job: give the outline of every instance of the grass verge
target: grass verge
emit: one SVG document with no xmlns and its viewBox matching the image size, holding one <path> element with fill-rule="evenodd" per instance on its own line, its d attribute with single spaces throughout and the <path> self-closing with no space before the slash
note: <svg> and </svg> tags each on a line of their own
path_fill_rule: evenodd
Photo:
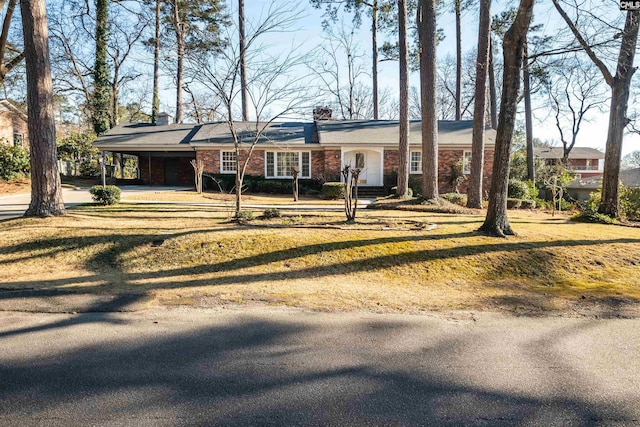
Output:
<svg viewBox="0 0 640 427">
<path fill-rule="evenodd" d="M 640 229 L 594 224 L 581 224 L 535 212 L 512 212 L 509 218 L 519 236 L 498 240 L 475 232 L 485 218 L 481 215 L 452 215 L 427 212 L 375 210 L 360 211 L 360 221 L 351 227 L 340 213 L 283 213 L 285 217 L 241 225 L 230 222 L 228 212 L 176 206 L 137 206 L 119 205 L 115 207 L 82 207 L 61 218 L 9 220 L 0 224 L 0 279 L 3 289 L 46 289 L 98 294 L 146 295 L 154 304 L 204 306 L 215 304 L 275 304 L 330 311 L 420 312 L 436 310 L 494 310 L 525 314 L 549 314 L 615 316 L 636 316 L 640 311 Z M 436 227 L 418 227 L 414 224 L 430 224 Z"/>
</svg>

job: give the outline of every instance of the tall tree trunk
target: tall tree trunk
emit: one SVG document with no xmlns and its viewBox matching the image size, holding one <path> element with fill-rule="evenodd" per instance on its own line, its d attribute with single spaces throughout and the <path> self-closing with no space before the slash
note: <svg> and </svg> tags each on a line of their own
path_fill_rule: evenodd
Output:
<svg viewBox="0 0 640 427">
<path fill-rule="evenodd" d="M 462 109 L 461 94 L 462 66 L 462 51 L 461 18 L 461 0 L 455 0 L 455 9 L 456 31 L 456 82 L 455 105 L 455 120 L 457 121 L 461 120 L 461 113 Z"/>
<path fill-rule="evenodd" d="M 535 0 L 521 0 L 514 22 L 506 33 L 503 42 L 504 70 L 503 83 L 499 120 L 496 138 L 492 181 L 489 196 L 489 204 L 485 221 L 480 230 L 488 234 L 503 237 L 514 234 L 507 217 L 507 187 L 510 163 L 511 146 L 517 110 L 517 101 L 521 78 L 521 70 L 524 46 L 531 19 L 533 7 Z"/>
<path fill-rule="evenodd" d="M 183 90 L 184 82 L 183 78 L 185 46 L 185 37 L 183 29 L 183 24 L 180 17 L 179 4 L 179 0 L 173 0 L 173 20 L 176 33 L 177 51 L 176 89 L 176 114 L 175 123 L 183 123 Z"/>
<path fill-rule="evenodd" d="M 61 183 L 57 165 L 57 158 L 54 105 L 48 42 L 48 33 L 45 0 L 22 0 L 20 4 L 24 38 L 24 48 L 26 60 L 28 123 L 31 165 L 31 202 L 24 216 L 42 217 L 64 215 L 65 211 L 61 193 Z"/>
<path fill-rule="evenodd" d="M 372 69 L 373 113 L 374 120 L 379 120 L 379 110 L 378 87 L 378 45 L 377 41 L 378 25 L 378 0 L 374 0 L 372 7 Z"/>
<path fill-rule="evenodd" d="M 599 208 L 599 212 L 612 217 L 619 217 L 619 177 L 622 145 L 624 129 L 630 120 L 626 117 L 631 79 L 635 71 L 633 64 L 637 42 L 639 26 L 640 11 L 628 11 L 622 36 L 615 77 L 613 76 L 604 63 L 597 56 L 590 46 L 582 36 L 573 22 L 560 6 L 557 0 L 553 0 L 553 4 L 580 44 L 592 61 L 601 72 L 606 82 L 612 88 L 611 104 L 609 116 L 609 124 L 607 137 L 601 201 Z"/>
<path fill-rule="evenodd" d="M 113 79 L 111 85 L 111 104 L 109 118 L 110 116 L 110 128 L 115 127 L 118 123 L 118 101 L 119 91 L 118 86 L 119 72 L 118 67 L 114 67 L 114 74 Z"/>
<path fill-rule="evenodd" d="M 495 130 L 497 129 L 498 120 L 497 105 L 496 80 L 495 75 L 493 47 L 493 42 L 490 36 L 489 51 L 489 85 L 490 107 L 490 114 L 491 128 Z"/>
<path fill-rule="evenodd" d="M 640 11 L 629 11 L 627 14 L 620 52 L 618 59 L 616 73 L 613 79 L 611 103 L 605 155 L 601 204 L 598 211 L 612 217 L 619 217 L 619 177 L 624 129 L 629 122 L 627 111 L 631 79 L 636 69 L 633 64 L 638 35 Z"/>
<path fill-rule="evenodd" d="M 436 78 L 437 74 L 436 51 L 437 38 L 436 15 L 436 0 L 420 0 L 417 15 L 420 46 L 420 66 L 422 129 L 422 148 L 423 198 L 437 200 L 439 196 L 438 189 L 438 140 L 437 115 Z"/>
<path fill-rule="evenodd" d="M 110 98 L 109 91 L 109 74 L 107 62 L 107 41 L 108 35 L 107 28 L 109 0 L 96 0 L 96 42 L 94 77 L 93 110 L 93 119 L 94 131 L 98 136 L 105 132 L 110 128 L 109 112 L 109 102 Z"/>
<path fill-rule="evenodd" d="M 153 94 L 151 120 L 152 124 L 156 125 L 160 107 L 159 94 L 159 72 L 160 50 L 160 0 L 156 0 L 155 7 L 155 28 L 154 51 L 153 81 Z"/>
<path fill-rule="evenodd" d="M 489 55 L 489 51 L 491 16 L 490 12 L 491 0 L 480 0 L 479 17 L 478 43 L 476 69 L 476 85 L 475 85 L 472 147 L 471 170 L 467 206 L 478 209 L 482 208 L 484 153 L 484 139 L 486 104 L 487 82 Z"/>
<path fill-rule="evenodd" d="M 246 69 L 245 35 L 244 3 L 244 0 L 239 0 L 238 15 L 239 27 L 239 42 L 240 64 L 241 93 L 242 115 L 242 120 L 246 122 L 248 119 L 248 105 L 247 92 Z"/>
<path fill-rule="evenodd" d="M 525 122 L 526 144 L 527 172 L 527 176 L 530 181 L 535 181 L 535 167 L 534 160 L 533 137 L 533 128 L 532 123 L 533 119 L 532 114 L 529 65 L 528 50 L 528 45 L 526 41 L 524 46 L 523 71 L 523 78 L 524 82 L 523 87 L 523 92 L 525 108 Z"/>
<path fill-rule="evenodd" d="M 399 162 L 397 182 L 397 195 L 403 198 L 408 197 L 408 187 L 410 162 L 409 137 L 409 116 L 408 109 L 409 97 L 408 74 L 408 57 L 407 34 L 407 10 L 405 0 L 398 0 L 398 17 L 399 39 L 399 82 L 400 88 L 399 101 Z"/>
</svg>

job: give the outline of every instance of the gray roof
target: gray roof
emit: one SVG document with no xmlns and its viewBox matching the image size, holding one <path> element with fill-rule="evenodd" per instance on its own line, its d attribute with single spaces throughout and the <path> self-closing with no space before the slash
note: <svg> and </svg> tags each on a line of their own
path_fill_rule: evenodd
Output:
<svg viewBox="0 0 640 427">
<path fill-rule="evenodd" d="M 625 187 L 632 187 L 636 188 L 640 187 L 640 168 L 633 168 L 635 169 L 621 170 L 620 173 L 620 179 Z"/>
<path fill-rule="evenodd" d="M 159 150 L 194 150 L 188 143 L 196 132 L 200 125 L 188 124 L 174 124 L 163 126 L 158 126 L 147 123 L 129 123 L 127 124 L 118 125 L 99 137 L 94 144 L 97 148 L 105 150 L 134 150 L 138 151 Z"/>
<path fill-rule="evenodd" d="M 566 188 L 573 189 L 583 189 L 596 190 L 602 186 L 602 179 L 601 175 L 596 177 L 585 178 L 579 179 L 575 179 L 568 184 Z"/>
<path fill-rule="evenodd" d="M 606 154 L 597 149 L 588 147 L 574 147 L 569 154 L 569 159 L 604 159 Z M 544 159 L 562 159 L 563 155 L 563 147 L 534 147 L 534 152 L 535 156 Z"/>
<path fill-rule="evenodd" d="M 398 144 L 399 134 L 399 121 L 376 120 L 334 121 L 317 121 L 320 141 L 321 144 L 356 144 L 393 145 Z M 461 121 L 438 121 L 438 146 L 471 146 L 473 123 L 471 119 Z M 420 145 L 422 140 L 421 120 L 410 121 L 409 144 Z M 485 144 L 491 146 L 495 144 L 496 131 L 486 126 L 485 131 Z"/>
<path fill-rule="evenodd" d="M 317 143 L 317 139 L 315 135 L 313 123 L 295 122 L 274 122 L 266 126 L 258 142 L 260 144 L 266 143 L 277 144 L 294 144 Z M 227 122 L 216 122 L 201 125 L 199 129 L 191 140 L 191 144 L 199 146 L 206 145 L 212 143 L 231 143 L 232 139 L 231 132 Z M 242 142 L 251 143 L 257 130 L 263 128 L 266 124 L 251 122 L 234 122 L 234 126 Z"/>
<path fill-rule="evenodd" d="M 174 124 L 166 126 L 157 126 L 146 123 L 139 123 L 118 125 L 98 138 L 94 145 L 99 149 L 118 151 L 190 151 L 198 147 L 205 147 L 214 144 L 231 144 L 232 138 L 227 122 L 215 122 L 203 124 Z M 269 144 L 278 146 L 310 144 L 343 145 L 351 144 L 372 145 L 397 145 L 399 137 L 399 122 L 382 120 L 336 121 L 317 121 L 317 133 L 315 123 L 307 122 L 275 122 L 268 125 L 259 141 L 260 144 Z M 438 121 L 439 146 L 471 146 L 473 121 Z M 256 122 L 235 122 L 234 124 L 244 142 L 251 142 L 256 129 Z M 410 121 L 410 145 L 421 145 L 421 121 Z M 495 142 L 495 131 L 487 127 L 485 134 L 485 144 L 492 147 Z"/>
</svg>

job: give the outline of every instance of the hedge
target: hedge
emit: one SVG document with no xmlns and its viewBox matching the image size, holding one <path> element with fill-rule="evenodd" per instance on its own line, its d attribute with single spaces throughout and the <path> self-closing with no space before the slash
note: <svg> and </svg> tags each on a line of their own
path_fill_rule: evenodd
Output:
<svg viewBox="0 0 640 427">
<path fill-rule="evenodd" d="M 102 205 L 111 205 L 115 204 L 119 202 L 121 197 L 121 190 L 117 186 L 111 185 L 105 186 L 99 185 L 91 187 L 90 192 L 94 201 Z"/>
</svg>

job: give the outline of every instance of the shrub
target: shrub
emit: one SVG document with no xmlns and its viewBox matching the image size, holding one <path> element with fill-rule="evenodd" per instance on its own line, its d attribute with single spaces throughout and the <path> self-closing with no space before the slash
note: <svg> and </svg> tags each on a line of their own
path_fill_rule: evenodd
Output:
<svg viewBox="0 0 640 427">
<path fill-rule="evenodd" d="M 407 193 L 408 197 L 413 197 L 413 195 L 414 193 L 412 188 L 410 187 L 409 186 Z M 398 194 L 397 193 L 397 186 L 395 186 L 391 188 L 391 193 L 394 195 Z"/>
<path fill-rule="evenodd" d="M 100 171 L 97 164 L 93 163 L 89 161 L 84 161 L 80 163 L 79 171 L 81 176 L 84 177 L 95 177 L 99 175 Z"/>
<path fill-rule="evenodd" d="M 322 197 L 326 199 L 339 199 L 344 197 L 344 193 L 343 184 L 340 182 L 325 182 L 322 187 Z"/>
<path fill-rule="evenodd" d="M 520 208 L 522 201 L 521 199 L 513 198 L 508 198 L 507 201 L 507 208 L 510 209 L 516 209 Z"/>
<path fill-rule="evenodd" d="M 521 209 L 535 209 L 536 207 L 536 202 L 535 200 L 525 199 L 526 200 L 521 200 L 520 210 Z"/>
<path fill-rule="evenodd" d="M 421 177 L 416 176 L 414 175 L 410 175 L 409 180 L 409 186 L 412 190 L 414 196 L 418 197 L 422 195 L 422 186 Z"/>
<path fill-rule="evenodd" d="M 537 207 L 541 209 L 550 209 L 551 207 L 551 202 L 543 199 L 537 198 L 534 199 L 534 200 Z"/>
<path fill-rule="evenodd" d="M 5 180 L 9 180 L 17 177 L 23 174 L 29 174 L 29 154 L 27 150 L 21 147 L 17 146 L 3 145 L 5 144 L 0 143 L 0 179 Z"/>
<path fill-rule="evenodd" d="M 640 219 L 640 188 L 628 188 L 622 187 L 620 194 L 620 207 L 623 212 L 625 217 L 632 220 L 636 220 Z"/>
<path fill-rule="evenodd" d="M 516 199 L 524 199 L 528 198 L 529 194 L 529 188 L 526 182 L 515 179 L 508 179 L 508 197 Z"/>
<path fill-rule="evenodd" d="M 467 201 L 467 197 L 465 194 L 455 193 L 446 193 L 439 196 L 442 198 L 452 203 L 462 206 L 466 206 Z"/>
<path fill-rule="evenodd" d="M 540 192 L 534 181 L 529 180 L 525 181 L 524 182 L 527 187 L 527 195 L 526 200 L 534 200 L 539 197 L 538 196 Z"/>
<path fill-rule="evenodd" d="M 281 213 L 279 209 L 275 208 L 269 208 L 264 210 L 263 214 L 263 218 L 268 219 L 281 217 Z"/>
<path fill-rule="evenodd" d="M 252 211 L 241 211 L 236 215 L 236 219 L 242 221 L 250 221 L 254 219 L 254 215 Z"/>
<path fill-rule="evenodd" d="M 104 187 L 100 185 L 98 185 L 91 187 L 90 192 L 92 196 L 93 200 L 102 205 L 111 205 L 115 204 L 119 202 L 121 197 L 121 190 L 117 186 L 111 185 Z"/>
<path fill-rule="evenodd" d="M 616 224 L 617 222 L 616 220 L 606 215 L 597 212 L 590 209 L 586 209 L 573 215 L 570 219 L 574 221 L 581 222 L 597 223 L 606 224 Z"/>
</svg>

